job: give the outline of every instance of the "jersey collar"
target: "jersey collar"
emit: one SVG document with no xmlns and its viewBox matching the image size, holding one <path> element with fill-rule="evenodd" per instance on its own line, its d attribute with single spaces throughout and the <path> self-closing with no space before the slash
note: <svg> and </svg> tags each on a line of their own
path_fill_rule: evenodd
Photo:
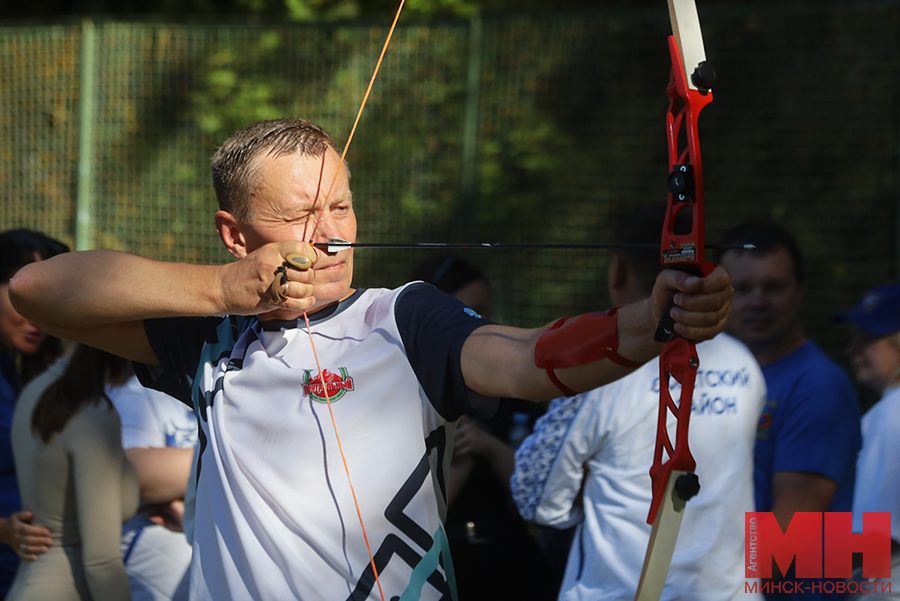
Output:
<svg viewBox="0 0 900 601">
<path fill-rule="evenodd" d="M 343 300 L 317 311 L 309 316 L 309 320 L 310 324 L 319 323 L 332 318 L 346 310 L 359 299 L 366 289 L 360 288 L 348 297 Z M 281 320 L 259 321 L 260 328 L 264 331 L 282 331 L 296 328 L 305 327 L 305 322 L 302 317 L 291 320 Z"/>
</svg>

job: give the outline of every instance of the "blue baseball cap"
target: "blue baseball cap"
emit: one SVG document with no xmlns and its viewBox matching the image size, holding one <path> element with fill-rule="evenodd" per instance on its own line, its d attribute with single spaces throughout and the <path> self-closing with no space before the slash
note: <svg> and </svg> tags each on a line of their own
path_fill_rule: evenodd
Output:
<svg viewBox="0 0 900 601">
<path fill-rule="evenodd" d="M 874 336 L 881 337 L 900 332 L 900 285 L 887 284 L 875 288 L 867 292 L 862 301 L 850 311 L 835 316 L 835 321 L 846 321 L 851 323 L 864 333 Z"/>
</svg>

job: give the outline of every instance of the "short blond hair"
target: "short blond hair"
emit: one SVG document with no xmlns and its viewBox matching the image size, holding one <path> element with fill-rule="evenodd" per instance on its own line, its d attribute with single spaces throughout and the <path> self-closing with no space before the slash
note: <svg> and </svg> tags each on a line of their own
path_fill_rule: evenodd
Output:
<svg viewBox="0 0 900 601">
<path fill-rule="evenodd" d="M 239 223 L 248 223 L 252 217 L 251 199 L 260 183 L 256 158 L 264 152 L 275 157 L 298 152 L 301 156 L 322 157 L 330 146 L 339 156 L 341 152 L 330 134 L 315 123 L 302 119 L 279 119 L 261 121 L 237 131 L 217 151 L 211 161 L 213 183 L 219 208 L 233 215 Z"/>
</svg>

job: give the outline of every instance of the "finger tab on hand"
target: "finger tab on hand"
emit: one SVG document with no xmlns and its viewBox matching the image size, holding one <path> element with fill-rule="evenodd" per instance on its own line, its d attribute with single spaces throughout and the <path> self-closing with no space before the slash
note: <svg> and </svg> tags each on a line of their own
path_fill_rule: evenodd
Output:
<svg viewBox="0 0 900 601">
<path fill-rule="evenodd" d="M 291 253 L 286 256 L 286 262 L 292 267 L 302 270 L 306 270 L 310 268 L 312 264 L 311 260 L 307 257 L 301 254 L 297 253 Z"/>
</svg>

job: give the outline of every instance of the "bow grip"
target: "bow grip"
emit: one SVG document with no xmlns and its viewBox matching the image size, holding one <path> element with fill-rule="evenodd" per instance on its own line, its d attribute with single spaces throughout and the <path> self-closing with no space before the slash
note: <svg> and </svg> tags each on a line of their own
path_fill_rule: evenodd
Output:
<svg viewBox="0 0 900 601">
<path fill-rule="evenodd" d="M 674 339 L 677 335 L 674 328 L 675 322 L 671 315 L 671 310 L 676 306 L 673 301 L 667 308 L 665 312 L 661 318 L 654 336 L 654 341 L 666 343 Z M 705 277 L 703 272 L 698 266 L 686 266 L 673 268 L 698 277 Z"/>
</svg>

